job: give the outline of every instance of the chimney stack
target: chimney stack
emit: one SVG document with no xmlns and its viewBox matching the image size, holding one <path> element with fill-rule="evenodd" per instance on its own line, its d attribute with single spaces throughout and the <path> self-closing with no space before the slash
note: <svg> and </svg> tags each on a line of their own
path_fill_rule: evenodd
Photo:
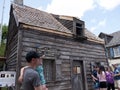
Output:
<svg viewBox="0 0 120 90">
<path fill-rule="evenodd" d="M 14 3 L 19 5 L 23 5 L 23 0 L 14 0 Z"/>
</svg>

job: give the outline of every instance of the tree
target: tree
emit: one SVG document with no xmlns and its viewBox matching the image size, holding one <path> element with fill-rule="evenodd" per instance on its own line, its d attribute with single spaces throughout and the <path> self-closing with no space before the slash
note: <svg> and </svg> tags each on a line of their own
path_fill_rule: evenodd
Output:
<svg viewBox="0 0 120 90">
<path fill-rule="evenodd" d="M 2 26 L 2 40 L 8 39 L 7 38 L 8 26 L 5 24 Z"/>
<path fill-rule="evenodd" d="M 0 48 L 0 56 L 4 56 L 5 49 L 6 45 L 7 44 L 3 42 L 6 38 L 7 39 L 8 26 L 4 24 L 2 27 L 2 41 Z"/>
</svg>

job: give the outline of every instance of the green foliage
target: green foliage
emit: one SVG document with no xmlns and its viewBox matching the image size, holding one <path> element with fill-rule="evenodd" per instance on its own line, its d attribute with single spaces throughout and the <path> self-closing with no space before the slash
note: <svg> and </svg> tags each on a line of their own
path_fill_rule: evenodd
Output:
<svg viewBox="0 0 120 90">
<path fill-rule="evenodd" d="M 2 42 L 5 40 L 6 39 L 7 39 L 8 26 L 4 24 L 2 27 L 2 41 L 0 48 L 0 56 L 4 56 L 6 44 Z"/>
<path fill-rule="evenodd" d="M 2 43 L 0 47 L 0 56 L 4 56 L 6 44 L 4 43 Z"/>
<path fill-rule="evenodd" d="M 7 38 L 8 26 L 4 24 L 2 27 L 2 40 L 6 39 Z"/>
<path fill-rule="evenodd" d="M 5 87 L 2 87 L 1 90 L 9 90 Z"/>
</svg>

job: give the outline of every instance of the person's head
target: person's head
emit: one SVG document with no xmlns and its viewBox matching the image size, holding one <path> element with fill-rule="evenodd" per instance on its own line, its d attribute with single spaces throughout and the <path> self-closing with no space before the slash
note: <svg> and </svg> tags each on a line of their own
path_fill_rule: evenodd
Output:
<svg viewBox="0 0 120 90">
<path fill-rule="evenodd" d="M 112 72 L 112 69 L 109 65 L 107 68 L 106 66 L 106 71 L 110 72 L 111 70 Z"/>
<path fill-rule="evenodd" d="M 117 68 L 118 65 L 116 64 L 112 64 L 112 65 L 114 69 Z"/>
<path fill-rule="evenodd" d="M 39 63 L 40 55 L 35 51 L 30 51 L 26 54 L 26 58 L 25 56 L 27 62 L 35 66 L 37 66 Z"/>
<path fill-rule="evenodd" d="M 99 68 L 99 72 L 97 73 L 101 74 L 103 70 L 104 72 L 105 70 L 104 66 L 100 66 Z"/>
<path fill-rule="evenodd" d="M 96 69 L 98 72 L 99 68 L 99 67 L 94 65 L 93 67 L 95 71 Z"/>
</svg>

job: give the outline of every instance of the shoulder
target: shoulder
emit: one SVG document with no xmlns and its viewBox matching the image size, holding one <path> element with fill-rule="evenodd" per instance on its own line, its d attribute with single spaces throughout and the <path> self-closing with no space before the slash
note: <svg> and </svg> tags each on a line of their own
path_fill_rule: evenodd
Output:
<svg viewBox="0 0 120 90">
<path fill-rule="evenodd" d="M 30 66 L 25 66 L 23 67 L 19 70 L 23 71 Z"/>
<path fill-rule="evenodd" d="M 33 69 L 34 70 L 31 70 L 32 73 L 36 75 L 39 73 L 37 71 Z"/>
<path fill-rule="evenodd" d="M 117 73 L 119 73 L 120 72 L 117 68 L 115 71 Z"/>
<path fill-rule="evenodd" d="M 102 74 L 105 74 L 105 71 L 102 71 Z"/>
<path fill-rule="evenodd" d="M 37 74 L 37 71 L 34 69 L 27 67 L 29 68 L 25 68 L 25 72 L 31 74 Z"/>
<path fill-rule="evenodd" d="M 107 74 L 107 75 L 111 73 L 111 72 L 106 71 L 105 74 Z"/>
</svg>

